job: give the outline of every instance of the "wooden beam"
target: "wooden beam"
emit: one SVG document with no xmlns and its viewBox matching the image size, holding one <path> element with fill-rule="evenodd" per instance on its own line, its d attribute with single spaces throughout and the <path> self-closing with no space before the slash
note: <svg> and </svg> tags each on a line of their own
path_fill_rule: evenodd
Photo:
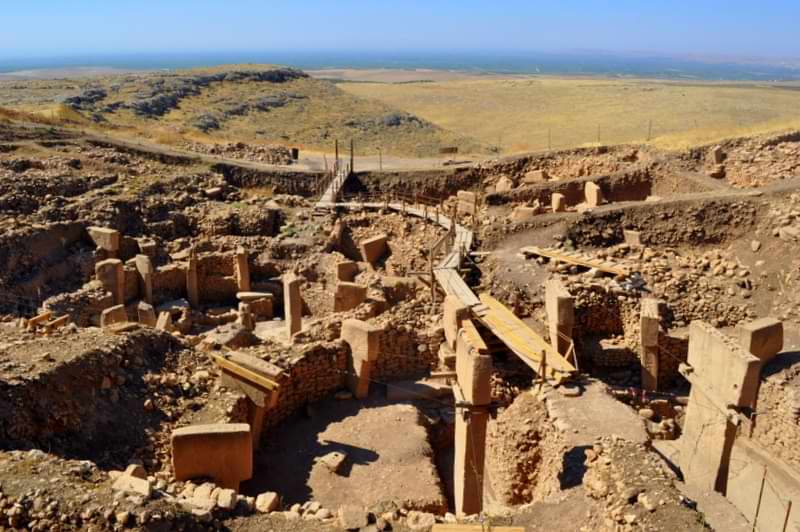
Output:
<svg viewBox="0 0 800 532">
<path fill-rule="evenodd" d="M 533 246 L 520 248 L 520 252 L 524 255 L 536 255 L 552 259 L 553 260 L 595 269 L 599 271 L 617 276 L 625 276 L 629 275 L 628 270 L 609 261 L 603 261 L 589 257 L 583 256 L 576 253 L 567 252 L 550 248 L 545 248 Z"/>
</svg>

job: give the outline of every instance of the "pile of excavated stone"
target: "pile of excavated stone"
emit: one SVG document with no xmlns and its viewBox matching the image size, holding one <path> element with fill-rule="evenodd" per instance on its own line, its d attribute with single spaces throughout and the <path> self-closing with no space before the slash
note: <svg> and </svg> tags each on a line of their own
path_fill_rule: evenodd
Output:
<svg viewBox="0 0 800 532">
<path fill-rule="evenodd" d="M 292 153 L 287 147 L 276 145 L 253 145 L 240 142 L 236 143 L 216 144 L 189 143 L 184 147 L 191 151 L 228 158 L 245 160 L 277 165 L 288 165 L 293 162 Z"/>
</svg>

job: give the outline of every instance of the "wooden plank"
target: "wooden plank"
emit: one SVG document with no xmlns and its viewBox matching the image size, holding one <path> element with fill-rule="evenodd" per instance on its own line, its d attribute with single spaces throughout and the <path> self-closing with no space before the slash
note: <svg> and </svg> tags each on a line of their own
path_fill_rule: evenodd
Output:
<svg viewBox="0 0 800 532">
<path fill-rule="evenodd" d="M 525 255 L 537 255 L 557 261 L 565 262 L 594 269 L 617 276 L 627 276 L 629 272 L 625 268 L 608 261 L 603 261 L 576 254 L 574 254 L 549 248 L 542 248 L 534 246 L 520 248 L 521 253 Z"/>
<path fill-rule="evenodd" d="M 434 524 L 430 532 L 525 532 L 525 527 L 503 526 L 496 526 L 473 524 Z"/>
<path fill-rule="evenodd" d="M 480 322 L 502 341 L 531 368 L 538 373 L 541 367 L 542 353 L 545 352 L 545 372 L 547 377 L 560 382 L 568 378 L 578 370 L 556 351 L 552 346 L 517 317 L 504 305 L 488 294 L 480 294 L 480 300 L 486 308 L 473 309 Z"/>
<path fill-rule="evenodd" d="M 243 366 L 238 364 L 223 357 L 212 353 L 210 355 L 214 362 L 223 369 L 244 379 L 260 386 L 268 390 L 274 391 L 279 389 L 280 385 L 275 381 L 248 369 Z"/>
</svg>

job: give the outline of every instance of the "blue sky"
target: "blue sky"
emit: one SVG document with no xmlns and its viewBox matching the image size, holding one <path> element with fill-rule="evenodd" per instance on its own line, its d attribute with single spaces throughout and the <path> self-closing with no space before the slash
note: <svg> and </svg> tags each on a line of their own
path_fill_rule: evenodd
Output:
<svg viewBox="0 0 800 532">
<path fill-rule="evenodd" d="M 197 0 L 5 0 L 0 9 L 0 57 L 13 58 L 36 56 L 120 53 L 261 50 L 368 50 L 372 51 L 457 50 L 510 50 L 539 51 L 596 50 L 778 57 L 800 57 L 800 2 L 772 0 L 619 0 L 606 2 L 581 0 L 522 1 L 432 0 L 383 1 L 379 0 L 231 0 L 227 1 Z"/>
</svg>

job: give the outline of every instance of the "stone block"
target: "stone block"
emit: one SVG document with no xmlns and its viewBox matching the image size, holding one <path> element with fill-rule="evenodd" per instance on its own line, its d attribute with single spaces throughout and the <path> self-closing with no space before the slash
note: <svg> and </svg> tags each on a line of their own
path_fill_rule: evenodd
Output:
<svg viewBox="0 0 800 532">
<path fill-rule="evenodd" d="M 87 230 L 96 247 L 104 250 L 113 255 L 117 253 L 120 247 L 120 232 L 109 228 L 97 227 L 89 227 Z"/>
<path fill-rule="evenodd" d="M 553 193 L 551 197 L 551 206 L 553 212 L 562 212 L 566 211 L 566 199 L 564 195 L 559 193 Z"/>
<path fill-rule="evenodd" d="M 501 193 L 508 192 L 514 189 L 514 182 L 506 176 L 501 176 L 495 185 L 495 193 Z"/>
<path fill-rule="evenodd" d="M 456 347 L 456 341 L 458 336 L 458 332 L 461 327 L 463 320 L 468 319 L 470 315 L 470 310 L 456 295 L 447 295 L 444 300 L 443 305 L 443 325 L 446 342 L 450 349 L 454 351 Z"/>
<path fill-rule="evenodd" d="M 746 351 L 759 358 L 764 365 L 783 349 L 784 335 L 783 324 L 780 320 L 770 317 L 766 317 L 745 324 L 741 324 L 736 328 L 740 344 Z"/>
<path fill-rule="evenodd" d="M 629 230 L 623 230 L 624 242 L 630 246 L 638 247 L 642 245 L 641 237 L 641 233 L 639 231 Z"/>
<path fill-rule="evenodd" d="M 355 505 L 342 505 L 338 511 L 338 518 L 340 527 L 345 530 L 357 530 L 368 526 L 369 520 L 369 514 L 365 508 Z"/>
<path fill-rule="evenodd" d="M 585 201 L 588 207 L 591 208 L 599 206 L 604 203 L 604 197 L 601 189 L 596 183 L 592 182 L 587 182 L 584 187 Z"/>
<path fill-rule="evenodd" d="M 102 311 L 100 322 L 101 327 L 108 327 L 115 324 L 127 322 L 128 320 L 127 314 L 124 305 L 116 305 Z"/>
<path fill-rule="evenodd" d="M 341 312 L 350 310 L 356 308 L 366 300 L 367 291 L 367 287 L 355 283 L 343 282 L 337 283 L 336 292 L 334 298 L 334 312 Z"/>
<path fill-rule="evenodd" d="M 345 282 L 353 282 L 358 274 L 359 272 L 359 268 L 357 262 L 348 261 L 346 262 L 342 262 L 337 264 L 337 280 Z"/>
<path fill-rule="evenodd" d="M 278 508 L 280 500 L 278 494 L 274 492 L 267 492 L 257 495 L 255 502 L 255 509 L 261 513 L 269 513 L 274 511 Z"/>
<path fill-rule="evenodd" d="M 186 271 L 186 286 L 187 298 L 192 308 L 196 308 L 199 307 L 201 298 L 198 271 L 198 260 L 195 251 L 191 249 L 188 259 L 188 265 Z"/>
<path fill-rule="evenodd" d="M 490 355 L 479 355 L 462 330 L 458 336 L 456 350 L 456 366 L 457 380 L 467 402 L 476 405 L 488 405 L 491 401 L 491 389 L 492 359 Z"/>
<path fill-rule="evenodd" d="M 168 332 L 172 332 L 174 329 L 172 318 L 170 312 L 164 311 L 159 314 L 155 327 L 156 329 Z"/>
<path fill-rule="evenodd" d="M 149 480 L 122 473 L 114 482 L 112 486 L 112 490 L 134 495 L 140 495 L 149 498 L 152 493 L 152 486 Z"/>
<path fill-rule="evenodd" d="M 251 478 L 253 470 L 253 450 L 249 424 L 245 423 L 227 424 L 195 425 L 174 430 L 171 437 L 173 475 L 178 480 L 183 481 L 201 477 L 211 477 L 219 486 L 238 491 L 240 482 Z"/>
<path fill-rule="evenodd" d="M 334 473 L 338 472 L 346 460 L 347 458 L 347 454 L 343 452 L 338 452 L 334 451 L 327 454 L 319 458 L 319 463 L 321 464 L 330 471 Z"/>
<path fill-rule="evenodd" d="M 528 171 L 523 178 L 523 183 L 528 184 L 532 184 L 544 182 L 548 180 L 550 176 L 546 170 L 542 169 Z"/>
<path fill-rule="evenodd" d="M 744 349 L 738 343 L 710 325 L 701 321 L 693 321 L 690 326 L 689 342 L 687 362 L 693 369 L 694 375 L 707 391 L 716 395 L 715 399 L 722 404 L 743 407 L 751 406 L 757 397 L 759 385 L 761 361 Z"/>
<path fill-rule="evenodd" d="M 511 218 L 513 221 L 520 222 L 530 221 L 534 219 L 539 213 L 539 209 L 534 207 L 518 206 L 512 210 Z"/>
<path fill-rule="evenodd" d="M 351 352 L 354 358 L 358 358 L 363 360 L 374 361 L 378 359 L 380 344 L 380 339 L 383 329 L 363 321 L 354 319 L 347 319 L 342 323 L 341 338 L 350 346 Z"/>
<path fill-rule="evenodd" d="M 249 303 L 240 302 L 238 308 L 238 314 L 236 322 L 241 325 L 249 331 L 253 331 L 255 328 L 255 321 L 252 313 L 251 308 Z"/>
<path fill-rule="evenodd" d="M 138 322 L 142 324 L 151 327 L 155 327 L 157 323 L 157 320 L 154 307 L 150 304 L 143 301 L 137 305 Z"/>
<path fill-rule="evenodd" d="M 475 192 L 460 190 L 457 193 L 457 198 L 459 202 L 465 202 L 473 204 L 477 201 L 477 195 Z"/>
<path fill-rule="evenodd" d="M 383 234 L 378 235 L 362 240 L 359 246 L 363 260 L 373 266 L 374 266 L 388 253 L 388 247 L 387 243 L 388 239 L 387 235 Z"/>
</svg>

